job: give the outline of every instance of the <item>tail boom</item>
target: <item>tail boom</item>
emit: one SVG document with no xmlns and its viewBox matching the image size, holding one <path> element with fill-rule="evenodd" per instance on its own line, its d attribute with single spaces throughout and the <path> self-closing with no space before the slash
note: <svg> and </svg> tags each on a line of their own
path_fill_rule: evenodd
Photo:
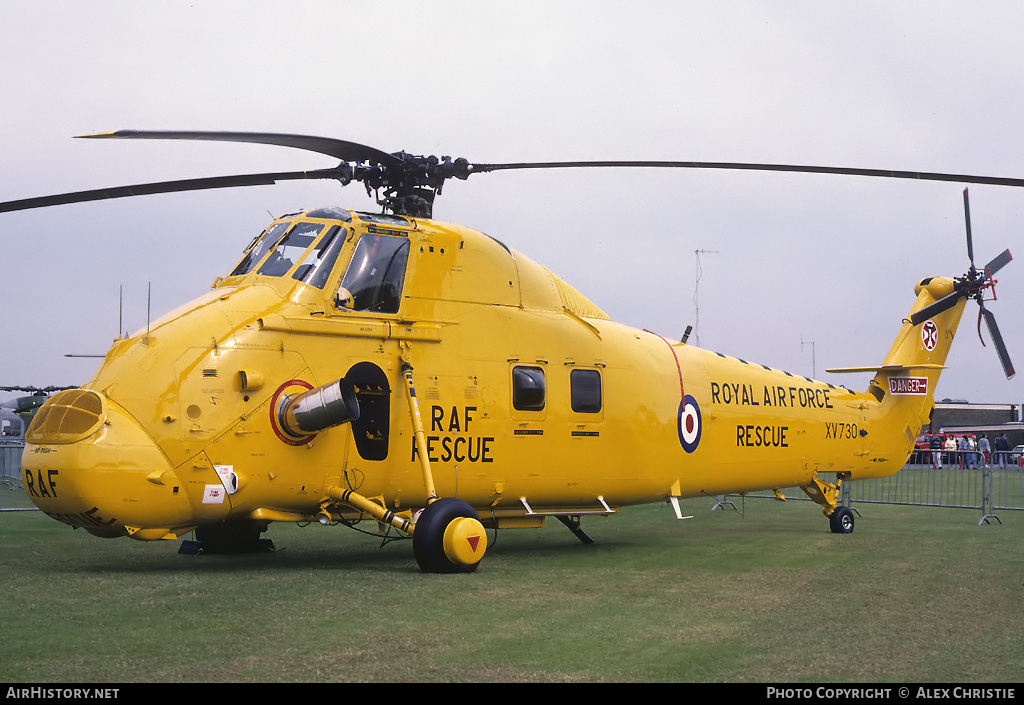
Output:
<svg viewBox="0 0 1024 705">
<path fill-rule="evenodd" d="M 882 363 L 871 367 L 828 369 L 829 372 L 875 371 L 867 391 L 879 404 L 867 414 L 869 450 L 865 457 L 876 459 L 869 469 L 853 475 L 853 479 L 891 475 L 902 466 L 913 449 L 920 430 L 927 422 L 934 406 L 935 391 L 968 298 L 963 295 L 945 309 L 923 320 L 914 315 L 955 293 L 954 279 L 934 277 L 922 280 L 915 288 L 917 298 Z"/>
</svg>

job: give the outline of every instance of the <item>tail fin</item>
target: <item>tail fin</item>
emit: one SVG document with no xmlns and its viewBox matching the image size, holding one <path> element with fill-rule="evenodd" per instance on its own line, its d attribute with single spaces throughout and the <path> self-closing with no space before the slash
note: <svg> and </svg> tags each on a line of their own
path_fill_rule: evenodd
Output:
<svg viewBox="0 0 1024 705">
<path fill-rule="evenodd" d="M 872 367 L 828 369 L 829 372 L 876 372 L 867 392 L 880 402 L 882 415 L 896 421 L 891 415 L 899 416 L 905 424 L 906 434 L 911 448 L 920 428 L 927 422 L 934 404 L 934 393 L 968 298 L 962 296 L 950 306 L 932 317 L 915 324 L 911 322 L 915 313 L 955 293 L 955 280 L 947 277 L 922 279 L 915 288 L 917 298 L 881 365 Z"/>
<path fill-rule="evenodd" d="M 925 416 L 930 412 L 934 391 L 948 354 L 968 298 L 962 297 L 949 308 L 917 324 L 911 323 L 915 313 L 954 293 L 954 279 L 934 277 L 921 280 L 914 289 L 918 297 L 870 385 L 869 392 L 881 402 L 894 397 L 915 397 L 926 407 Z"/>
</svg>

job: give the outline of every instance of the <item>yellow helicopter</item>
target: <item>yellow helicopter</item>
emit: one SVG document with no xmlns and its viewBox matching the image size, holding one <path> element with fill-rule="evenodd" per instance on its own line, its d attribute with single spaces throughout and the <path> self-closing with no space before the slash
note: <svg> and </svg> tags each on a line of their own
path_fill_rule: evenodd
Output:
<svg viewBox="0 0 1024 705">
<path fill-rule="evenodd" d="M 483 233 L 431 219 L 433 201 L 447 179 L 510 169 L 613 167 L 748 169 L 922 179 L 1022 186 L 1018 179 L 812 166 L 707 162 L 563 162 L 488 164 L 383 151 L 338 139 L 264 133 L 119 131 L 91 138 L 212 140 L 269 144 L 310 150 L 341 159 L 335 168 L 181 180 L 0 203 L 0 212 L 127 196 L 260 184 L 311 178 L 363 183 L 383 207 L 378 214 L 327 207 L 280 215 L 245 248 L 242 259 L 205 294 L 112 346 L 88 384 L 50 396 L 27 430 L 22 481 L 33 502 L 50 517 L 100 537 L 183 540 L 181 552 L 233 552 L 273 548 L 261 535 L 272 521 L 352 525 L 364 519 L 411 540 L 415 560 L 425 572 L 468 572 L 477 568 L 488 546 L 487 529 L 540 527 L 552 516 L 588 543 L 581 517 L 614 514 L 625 505 L 668 502 L 680 518 L 679 498 L 797 486 L 821 506 L 836 534 L 854 530 L 853 513 L 837 503 L 842 482 L 891 475 L 904 464 L 933 408 L 933 393 L 968 298 L 976 301 L 1008 378 L 1014 369 L 984 297 L 1011 256 L 1008 249 L 980 270 L 974 266 L 967 191 L 964 196 L 970 266 L 965 276 L 924 278 L 887 355 L 878 365 L 844 370 L 876 373 L 864 393 L 705 350 L 615 323 L 592 302 L 542 265 Z"/>
</svg>

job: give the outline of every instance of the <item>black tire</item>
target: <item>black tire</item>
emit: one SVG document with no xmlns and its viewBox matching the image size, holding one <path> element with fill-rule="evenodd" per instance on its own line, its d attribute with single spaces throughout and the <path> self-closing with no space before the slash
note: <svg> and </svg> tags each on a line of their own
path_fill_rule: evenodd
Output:
<svg viewBox="0 0 1024 705">
<path fill-rule="evenodd" d="M 449 497 L 436 500 L 425 508 L 416 522 L 413 537 L 413 550 L 415 558 L 422 571 L 429 573 L 467 573 L 475 571 L 480 561 L 472 564 L 462 564 L 453 562 L 445 553 L 443 543 L 445 530 L 452 521 L 458 518 L 471 518 L 479 521 L 479 514 L 465 502 L 459 499 Z"/>
<path fill-rule="evenodd" d="M 845 534 L 853 533 L 854 527 L 854 515 L 851 509 L 843 506 L 838 506 L 829 518 L 830 526 L 832 533 Z"/>
</svg>

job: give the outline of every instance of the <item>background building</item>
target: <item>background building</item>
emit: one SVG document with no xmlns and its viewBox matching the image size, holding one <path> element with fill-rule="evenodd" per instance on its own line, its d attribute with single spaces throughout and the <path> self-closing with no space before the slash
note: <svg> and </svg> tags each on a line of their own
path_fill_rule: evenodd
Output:
<svg viewBox="0 0 1024 705">
<path fill-rule="evenodd" d="M 933 433 L 961 435 L 970 434 L 977 436 L 983 433 L 991 440 L 1003 433 L 1007 434 L 1011 448 L 1024 442 L 1024 424 L 1020 417 L 1020 407 L 1015 404 L 983 404 L 949 400 L 936 403 L 931 422 L 922 428 L 922 433 Z"/>
</svg>

